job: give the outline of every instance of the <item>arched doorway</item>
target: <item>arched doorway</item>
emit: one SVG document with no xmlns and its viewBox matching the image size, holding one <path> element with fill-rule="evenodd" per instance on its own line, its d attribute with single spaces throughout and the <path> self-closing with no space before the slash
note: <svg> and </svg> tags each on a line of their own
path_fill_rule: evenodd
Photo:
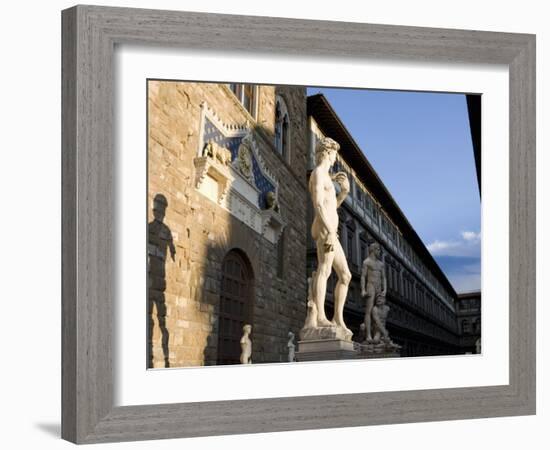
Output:
<svg viewBox="0 0 550 450">
<path fill-rule="evenodd" d="M 252 324 L 252 315 L 253 275 L 250 264 L 245 254 L 237 250 L 230 250 L 225 257 L 222 266 L 222 272 L 218 329 L 218 349 L 217 364 L 238 364 L 240 360 L 240 339 L 242 335 L 242 328 L 245 323 Z"/>
</svg>

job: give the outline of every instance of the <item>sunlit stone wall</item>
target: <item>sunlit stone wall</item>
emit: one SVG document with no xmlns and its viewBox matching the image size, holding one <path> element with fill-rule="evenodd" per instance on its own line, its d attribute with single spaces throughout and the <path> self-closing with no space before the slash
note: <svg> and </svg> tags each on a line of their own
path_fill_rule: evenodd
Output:
<svg viewBox="0 0 550 450">
<path fill-rule="evenodd" d="M 258 86 L 254 115 L 249 114 L 226 85 L 200 83 L 148 81 L 148 182 L 147 205 L 148 237 L 148 281 L 149 367 L 173 367 L 215 364 L 218 356 L 219 308 L 223 260 L 228 251 L 238 248 L 249 262 L 253 273 L 250 321 L 253 326 L 253 362 L 277 362 L 285 360 L 288 331 L 297 333 L 305 318 L 306 280 L 306 152 L 307 132 L 305 88 Z M 244 126 L 253 131 L 264 164 L 278 182 L 278 199 L 280 214 L 286 225 L 280 239 L 275 245 L 196 189 L 194 160 L 200 152 L 201 138 L 201 106 L 205 103 L 227 127 Z M 291 148 L 285 159 L 274 148 L 274 114 L 276 93 L 284 98 L 290 114 Z M 136 300 L 136 308 L 143 304 Z M 283 244 L 284 252 L 277 248 Z"/>
</svg>

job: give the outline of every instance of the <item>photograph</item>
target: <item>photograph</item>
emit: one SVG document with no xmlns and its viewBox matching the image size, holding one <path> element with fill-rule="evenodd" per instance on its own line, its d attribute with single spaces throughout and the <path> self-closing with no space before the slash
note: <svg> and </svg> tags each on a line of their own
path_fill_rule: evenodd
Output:
<svg viewBox="0 0 550 450">
<path fill-rule="evenodd" d="M 7 133 L 9 148 L 19 149 L 27 137 L 42 136 L 30 151 L 7 151 L 12 196 L 29 214 L 22 215 L 23 234 L 58 249 L 38 252 L 37 285 L 53 284 L 61 301 L 61 312 L 44 300 L 25 302 L 28 333 L 21 333 L 21 321 L 11 321 L 17 341 L 7 351 L 34 350 L 16 375 L 35 373 L 37 364 L 46 378 L 25 385 L 32 395 L 13 394 L 11 410 L 33 418 L 36 438 L 27 425 L 12 430 L 12 441 L 28 440 L 36 448 L 44 431 L 78 445 L 155 440 L 162 446 L 177 438 L 238 448 L 249 438 L 273 448 L 365 442 L 375 446 L 428 446 L 448 440 L 461 449 L 475 435 L 481 446 L 517 447 L 525 436 L 542 437 L 540 370 L 544 357 L 540 310 L 537 222 L 545 216 L 537 210 L 537 140 L 543 118 L 539 113 L 540 36 L 547 32 L 538 13 L 525 18 L 514 8 L 476 5 L 476 15 L 463 8 L 454 15 L 431 8 L 342 5 L 264 5 L 257 2 L 242 8 L 222 2 L 216 10 L 203 1 L 193 7 L 137 5 L 62 5 L 48 18 L 44 5 L 31 18 L 41 37 L 56 29 L 50 55 L 44 47 L 45 38 L 15 52 L 23 66 L 6 85 L 18 108 L 6 108 L 19 124 Z M 24 55 L 41 55 L 58 63 L 41 89 L 19 89 L 36 84 L 36 59 Z M 48 111 L 29 135 L 28 104 L 20 99 L 23 90 L 36 96 L 31 104 Z M 8 251 L 15 268 L 30 267 L 28 252 Z M 60 159 L 45 150 L 43 136 L 59 140 Z M 11 284 L 18 289 L 29 284 L 29 271 L 18 271 Z M 62 233 L 43 213 L 59 211 Z M 47 182 L 62 179 L 56 193 L 46 191 Z"/>
<path fill-rule="evenodd" d="M 104 0 L 95 4 L 35 0 L 2 4 L 2 191 L 4 195 L 2 296 L 8 309 L 2 324 L 2 449 L 66 450 L 83 445 L 92 450 L 346 450 L 350 447 L 387 450 L 550 449 L 550 325 L 550 241 L 545 232 L 550 225 L 550 126 L 550 27 L 545 2 L 464 2 L 448 5 L 432 0 L 377 2 L 318 2 L 238 0 Z"/>
<path fill-rule="evenodd" d="M 375 89 L 147 79 L 147 129 L 147 263 L 147 369 L 245 364 L 288 363 L 379 358 L 433 357 L 482 353 L 481 308 L 481 97 L 478 93 L 396 91 Z"/>
</svg>

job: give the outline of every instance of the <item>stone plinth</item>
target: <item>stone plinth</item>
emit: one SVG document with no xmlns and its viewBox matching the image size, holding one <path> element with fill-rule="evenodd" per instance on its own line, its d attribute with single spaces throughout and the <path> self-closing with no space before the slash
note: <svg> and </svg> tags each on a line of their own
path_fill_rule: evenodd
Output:
<svg viewBox="0 0 550 450">
<path fill-rule="evenodd" d="M 305 341 L 336 340 L 340 340 L 344 341 L 351 342 L 352 333 L 345 331 L 342 327 L 334 326 L 329 326 L 327 327 L 304 327 L 300 332 L 300 340 Z"/>
<path fill-rule="evenodd" d="M 380 343 L 376 344 L 361 344 L 357 345 L 358 349 L 357 358 L 365 359 L 374 358 L 391 358 L 400 357 L 400 351 L 401 347 L 393 343 Z"/>
<path fill-rule="evenodd" d="M 296 352 L 296 361 L 321 361 L 332 360 L 353 359 L 357 358 L 357 352 L 354 348 L 354 343 L 348 340 L 336 339 L 324 339 L 320 340 L 314 340 L 298 341 L 298 352 Z"/>
</svg>

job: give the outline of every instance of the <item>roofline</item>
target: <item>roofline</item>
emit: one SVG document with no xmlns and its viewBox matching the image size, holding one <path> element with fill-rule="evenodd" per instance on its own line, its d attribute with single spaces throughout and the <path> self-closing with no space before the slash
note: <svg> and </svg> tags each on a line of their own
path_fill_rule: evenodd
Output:
<svg viewBox="0 0 550 450">
<path fill-rule="evenodd" d="M 368 186 L 373 183 L 390 202 L 390 209 L 384 206 L 384 210 L 396 224 L 400 223 L 399 227 L 404 237 L 412 243 L 415 250 L 420 249 L 419 256 L 423 261 L 428 263 L 428 268 L 433 269 L 436 276 L 456 299 L 458 295 L 446 276 L 424 244 L 391 194 L 382 181 L 373 167 L 370 163 L 361 149 L 343 123 L 326 98 L 321 92 L 307 97 L 308 115 L 314 117 L 319 126 L 323 129 L 322 119 L 314 114 L 318 111 L 313 111 L 313 107 L 323 107 L 326 113 L 329 113 L 338 126 L 343 132 L 346 138 L 349 142 L 349 149 L 352 153 L 354 157 L 359 159 L 359 163 L 363 165 L 367 174 L 358 171 L 356 167 L 352 164 L 349 165 L 354 168 L 358 177 Z M 339 142 L 342 148 L 346 144 Z M 367 180 L 370 175 L 374 180 Z M 380 202 L 381 198 L 375 199 Z"/>
<path fill-rule="evenodd" d="M 481 290 L 476 290 L 472 291 L 464 292 L 458 294 L 458 299 L 459 299 L 476 296 L 481 296 Z"/>
</svg>

